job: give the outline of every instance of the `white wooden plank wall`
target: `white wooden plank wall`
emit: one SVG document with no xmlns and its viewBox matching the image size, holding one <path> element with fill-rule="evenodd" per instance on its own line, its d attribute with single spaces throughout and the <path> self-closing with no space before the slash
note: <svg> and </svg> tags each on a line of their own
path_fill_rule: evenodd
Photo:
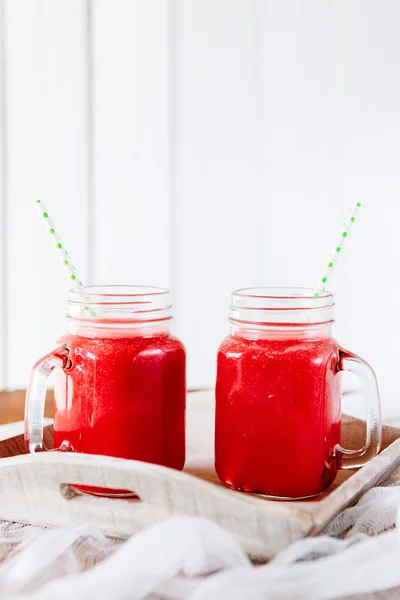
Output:
<svg viewBox="0 0 400 600">
<path fill-rule="evenodd" d="M 0 291 L 1 289 L 0 298 L 0 385 L 5 381 L 7 364 L 6 357 L 6 346 L 7 332 L 6 327 L 7 317 L 5 309 L 4 295 L 5 283 L 5 250 L 6 246 L 5 225 L 5 198 L 7 186 L 5 141 L 6 137 L 5 102 L 4 94 L 5 68 L 5 57 L 4 52 L 5 48 L 4 29 L 4 3 L 2 0 L 0 3 Z"/>
<path fill-rule="evenodd" d="M 345 196 L 350 198 L 357 194 L 369 208 L 363 215 L 362 232 L 357 232 L 356 252 L 351 252 L 346 263 L 347 281 L 342 287 L 340 300 L 344 309 L 348 306 L 348 328 L 342 336 L 347 345 L 370 360 L 376 371 L 383 390 L 391 390 L 391 398 L 384 395 L 385 409 L 399 414 L 399 346 L 400 324 L 397 318 L 400 289 L 398 266 L 400 257 L 399 234 L 400 212 L 400 172 L 399 168 L 400 144 L 400 121 L 398 108 L 400 104 L 400 42 L 398 26 L 400 22 L 400 4 L 394 0 L 386 0 L 382 3 L 358 0 L 354 3 L 346 21 L 346 32 L 342 76 L 343 87 L 346 92 L 343 99 L 342 128 L 344 169 L 343 188 Z"/>
<path fill-rule="evenodd" d="M 169 171 L 170 159 L 169 122 L 169 75 L 170 69 L 168 11 L 168 0 L 95 0 L 92 4 L 93 56 L 93 72 L 94 228 L 95 235 L 94 278 L 95 282 L 149 284 L 169 287 L 172 281 Z"/>
<path fill-rule="evenodd" d="M 5 201 L 6 209 L 6 280 L 2 295 L 7 313 L 5 349 L 7 366 L 3 381 L 4 385 L 11 388 L 26 384 L 32 360 L 50 348 L 65 328 L 64 319 L 68 282 L 32 205 L 35 198 L 41 198 L 50 204 L 55 221 L 62 223 L 68 241 L 79 261 L 82 277 L 86 277 L 89 260 L 88 231 L 90 224 L 87 211 L 88 185 L 87 97 L 86 4 L 80 0 L 4 0 L 5 80 L 2 94 L 5 99 L 7 183 Z"/>
<path fill-rule="evenodd" d="M 176 330 L 188 348 L 190 386 L 213 384 L 216 347 L 227 331 L 228 294 L 233 288 L 251 285 L 314 285 L 349 203 L 358 199 L 365 205 L 331 287 L 337 294 L 337 334 L 342 343 L 366 357 L 375 367 L 384 390 L 394 394 L 400 390 L 397 369 L 400 328 L 397 312 L 400 285 L 397 272 L 400 256 L 398 239 L 400 176 L 398 162 L 400 139 L 400 4 L 395 0 L 302 0 L 24 0 L 1 0 L 0 55 L 0 170 L 1 174 L 0 259 L 5 276 L 1 281 L 0 310 L 2 317 L 0 386 L 25 387 L 31 363 L 51 346 L 63 329 L 68 284 L 31 205 L 36 196 L 47 201 L 74 251 L 85 281 L 96 283 L 139 283 L 171 286 L 175 294 Z"/>
<path fill-rule="evenodd" d="M 230 289 L 261 283 L 262 244 L 259 219 L 260 195 L 259 134 L 260 100 L 258 3 L 239 0 L 204 0 L 200 2 L 180 2 L 177 6 L 177 84 L 176 107 L 177 120 L 176 201 L 176 274 L 178 333 L 185 341 L 188 352 L 189 382 L 196 386 L 213 382 L 216 350 L 226 333 Z"/>
</svg>

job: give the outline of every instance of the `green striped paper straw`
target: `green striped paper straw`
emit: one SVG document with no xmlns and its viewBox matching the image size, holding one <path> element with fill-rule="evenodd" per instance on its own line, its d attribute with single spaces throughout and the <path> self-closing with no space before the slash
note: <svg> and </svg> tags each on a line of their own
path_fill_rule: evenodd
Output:
<svg viewBox="0 0 400 600">
<path fill-rule="evenodd" d="M 330 255 L 325 265 L 323 272 L 322 272 L 317 285 L 314 289 L 314 295 L 319 296 L 325 292 L 326 283 L 334 270 L 334 267 L 340 256 L 352 226 L 356 220 L 356 216 L 361 206 L 360 201 L 352 204 L 351 208 L 350 208 L 345 221 L 340 231 L 339 238 Z"/>
<path fill-rule="evenodd" d="M 75 289 L 79 290 L 83 285 L 82 281 L 78 275 L 75 265 L 71 263 L 69 252 L 65 247 L 61 240 L 58 230 L 45 205 L 42 200 L 38 199 L 35 204 L 41 219 L 46 229 L 48 234 L 52 241 L 55 249 L 58 253 L 63 266 L 70 282 Z M 85 311 L 91 316 L 96 316 L 96 313 L 85 306 Z"/>
<path fill-rule="evenodd" d="M 35 204 L 48 234 L 52 241 L 56 250 L 59 254 L 59 256 L 65 271 L 73 287 L 78 289 L 84 285 L 78 276 L 75 266 L 71 263 L 69 254 L 62 242 L 58 231 L 49 213 L 44 204 L 41 200 L 36 200 Z"/>
</svg>

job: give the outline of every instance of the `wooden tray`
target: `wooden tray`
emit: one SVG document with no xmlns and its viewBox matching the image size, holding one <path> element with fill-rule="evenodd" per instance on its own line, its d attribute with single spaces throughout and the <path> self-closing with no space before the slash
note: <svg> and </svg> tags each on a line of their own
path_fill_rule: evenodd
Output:
<svg viewBox="0 0 400 600">
<path fill-rule="evenodd" d="M 187 462 L 184 473 L 141 462 L 71 453 L 45 452 L 32 455 L 25 455 L 23 436 L 18 436 L 0 443 L 0 495 L 0 519 L 52 526 L 65 526 L 82 522 L 91 523 L 111 535 L 125 537 L 144 527 L 174 515 L 190 515 L 211 518 L 232 533 L 251 557 L 259 559 L 268 559 L 292 542 L 304 536 L 315 535 L 335 516 L 373 486 L 386 479 L 400 464 L 400 430 L 388 427 L 384 429 L 384 451 L 369 464 L 356 472 L 342 471 L 329 491 L 317 500 L 296 502 L 271 501 L 257 496 L 232 491 L 222 486 L 215 473 L 213 461 L 214 401 L 212 392 L 197 392 L 188 395 L 187 434 Z M 109 499 L 78 494 L 71 488 L 70 483 L 134 490 L 140 499 Z M 342 441 L 346 447 L 361 447 L 366 424 L 356 419 L 344 417 L 342 427 Z M 52 428 L 46 428 L 47 442 L 52 438 Z"/>
</svg>

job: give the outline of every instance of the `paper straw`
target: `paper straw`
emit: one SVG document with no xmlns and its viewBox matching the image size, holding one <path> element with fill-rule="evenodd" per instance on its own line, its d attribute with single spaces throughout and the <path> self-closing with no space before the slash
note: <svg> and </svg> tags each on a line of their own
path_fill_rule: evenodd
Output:
<svg viewBox="0 0 400 600">
<path fill-rule="evenodd" d="M 54 245 L 55 249 L 58 253 L 63 266 L 70 282 L 75 289 L 80 289 L 83 285 L 82 281 L 78 275 L 75 265 L 71 263 L 70 257 L 69 253 L 63 244 L 60 237 L 59 232 L 54 223 L 54 222 L 44 204 L 39 198 L 35 203 L 37 209 L 44 224 L 48 234 Z M 92 317 L 96 316 L 96 313 L 85 306 L 84 308 Z M 85 297 L 86 301 L 90 298 Z"/>
<path fill-rule="evenodd" d="M 324 269 L 320 277 L 317 285 L 314 289 L 314 295 L 317 296 L 325 292 L 325 285 L 334 270 L 334 266 L 339 259 L 340 256 L 352 226 L 356 220 L 356 216 L 361 206 L 360 202 L 352 204 L 345 221 L 342 226 L 338 240 L 331 253 L 327 261 Z"/>
<path fill-rule="evenodd" d="M 48 234 L 52 241 L 56 250 L 59 254 L 60 259 L 67 275 L 73 286 L 73 287 L 78 288 L 84 286 L 78 275 L 75 266 L 70 261 L 69 253 L 62 243 L 59 233 L 49 213 L 44 204 L 41 200 L 36 200 L 35 204 L 37 208 Z"/>
</svg>

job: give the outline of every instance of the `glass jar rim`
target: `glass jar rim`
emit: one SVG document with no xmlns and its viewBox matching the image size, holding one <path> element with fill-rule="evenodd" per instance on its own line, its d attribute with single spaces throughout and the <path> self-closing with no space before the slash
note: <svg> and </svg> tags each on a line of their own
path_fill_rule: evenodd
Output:
<svg viewBox="0 0 400 600">
<path fill-rule="evenodd" d="M 245 299 L 258 299 L 274 301 L 286 301 L 294 308 L 297 303 L 299 308 L 306 306 L 310 308 L 318 308 L 324 306 L 333 306 L 334 302 L 333 294 L 329 292 L 325 292 L 317 297 L 311 288 L 299 287 L 254 287 L 252 288 L 242 288 L 232 292 L 232 300 L 238 303 L 245 303 Z"/>
<path fill-rule="evenodd" d="M 230 310 L 230 323 L 239 323 L 256 324 L 260 326 L 271 325 L 302 325 L 331 323 L 333 319 L 334 297 L 330 292 L 325 292 L 317 297 L 311 288 L 297 287 L 254 287 L 238 289 L 232 292 Z"/>
<path fill-rule="evenodd" d="M 69 309 L 68 316 L 70 320 L 86 322 L 98 326 L 110 324 L 137 323 L 165 321 L 172 319 L 172 307 L 171 292 L 166 288 L 152 286 L 132 285 L 92 285 L 70 290 L 68 304 Z"/>
<path fill-rule="evenodd" d="M 106 285 L 95 285 L 83 286 L 78 289 L 71 289 L 69 295 L 69 301 L 74 302 L 87 304 L 89 298 L 91 303 L 98 304 L 110 303 L 101 300 L 104 299 L 112 299 L 112 304 L 117 304 L 121 298 L 121 303 L 125 303 L 131 299 L 133 301 L 139 298 L 143 300 L 145 298 L 154 299 L 154 297 L 158 297 L 170 295 L 172 293 L 166 288 L 152 286 L 108 284 Z"/>
</svg>

